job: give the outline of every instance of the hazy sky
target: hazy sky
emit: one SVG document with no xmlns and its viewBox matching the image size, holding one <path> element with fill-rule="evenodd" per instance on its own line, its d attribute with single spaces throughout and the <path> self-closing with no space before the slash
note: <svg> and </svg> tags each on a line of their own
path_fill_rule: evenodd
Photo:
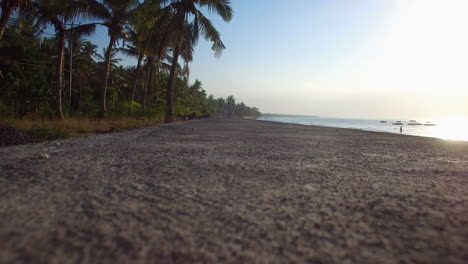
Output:
<svg viewBox="0 0 468 264">
<path fill-rule="evenodd" d="M 293 114 L 305 114 L 334 117 L 391 118 L 437 118 L 451 116 L 468 116 L 468 11 L 468 0 L 237 0 L 232 0 L 235 13 L 234 20 L 228 24 L 212 16 L 227 47 L 221 58 L 215 59 L 208 43 L 201 41 L 197 48 L 194 61 L 191 65 L 192 79 L 198 78 L 202 81 L 206 90 L 218 97 L 232 95 L 249 105 L 259 107 L 262 112 Z"/>
</svg>

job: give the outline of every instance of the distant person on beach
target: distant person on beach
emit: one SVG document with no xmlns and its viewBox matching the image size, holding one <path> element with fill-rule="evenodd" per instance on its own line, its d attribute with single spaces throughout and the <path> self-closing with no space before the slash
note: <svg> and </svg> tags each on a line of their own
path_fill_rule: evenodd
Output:
<svg viewBox="0 0 468 264">
<path fill-rule="evenodd" d="M 403 131 L 403 129 L 401 125 L 400 127 L 400 133 L 404 132 Z"/>
</svg>

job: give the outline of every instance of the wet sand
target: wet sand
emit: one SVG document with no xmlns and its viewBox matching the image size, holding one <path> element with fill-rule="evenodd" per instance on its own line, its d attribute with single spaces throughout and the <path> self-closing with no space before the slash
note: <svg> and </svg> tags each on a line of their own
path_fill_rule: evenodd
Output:
<svg viewBox="0 0 468 264">
<path fill-rule="evenodd" d="M 247 120 L 212 120 L 193 121 L 78 139 L 0 148 L 0 263 L 468 263 L 468 143 L 401 135 Z"/>
</svg>

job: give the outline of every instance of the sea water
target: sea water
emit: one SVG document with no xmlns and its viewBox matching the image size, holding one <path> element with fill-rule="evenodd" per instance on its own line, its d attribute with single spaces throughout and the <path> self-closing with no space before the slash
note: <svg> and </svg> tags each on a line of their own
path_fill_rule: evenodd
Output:
<svg viewBox="0 0 468 264">
<path fill-rule="evenodd" d="M 326 118 L 303 116 L 264 116 L 257 119 L 261 120 L 295 124 L 323 126 L 328 127 L 347 128 L 379 132 L 396 133 L 400 134 L 400 128 L 402 128 L 402 134 L 429 137 L 434 137 L 443 139 L 468 141 L 468 127 L 464 124 L 433 123 L 433 126 L 423 125 L 427 122 L 418 122 L 422 125 L 407 125 L 415 122 L 410 122 L 410 120 L 384 120 L 358 119 L 336 118 Z M 397 121 L 401 121 L 404 125 L 394 125 Z"/>
</svg>

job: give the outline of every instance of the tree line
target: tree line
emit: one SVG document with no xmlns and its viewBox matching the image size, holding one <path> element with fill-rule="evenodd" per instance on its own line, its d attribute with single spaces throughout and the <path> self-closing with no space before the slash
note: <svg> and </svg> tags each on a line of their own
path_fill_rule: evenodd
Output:
<svg viewBox="0 0 468 264">
<path fill-rule="evenodd" d="M 165 123 L 173 122 L 177 116 L 197 115 L 254 116 L 261 115 L 258 109 L 235 101 L 234 97 L 216 98 L 207 95 L 200 81 L 189 84 L 190 63 L 193 59 L 194 48 L 201 35 L 211 43 L 215 56 L 219 56 L 225 47 L 217 30 L 203 12 L 207 11 L 217 14 L 226 22 L 232 19 L 233 11 L 229 0 L 9 0 L 2 0 L 0 4 L 2 13 L 0 19 L 0 116 L 20 118 L 30 116 L 63 119 L 67 116 L 88 117 L 111 117 L 165 115 Z M 108 34 L 108 44 L 101 54 L 98 50 L 98 46 L 86 37 L 96 40 L 103 37 L 94 34 L 98 26 L 106 27 Z M 119 53 L 136 58 L 136 65 L 124 67 L 120 63 Z M 55 30 L 54 34 L 46 32 L 51 28 Z"/>
</svg>

